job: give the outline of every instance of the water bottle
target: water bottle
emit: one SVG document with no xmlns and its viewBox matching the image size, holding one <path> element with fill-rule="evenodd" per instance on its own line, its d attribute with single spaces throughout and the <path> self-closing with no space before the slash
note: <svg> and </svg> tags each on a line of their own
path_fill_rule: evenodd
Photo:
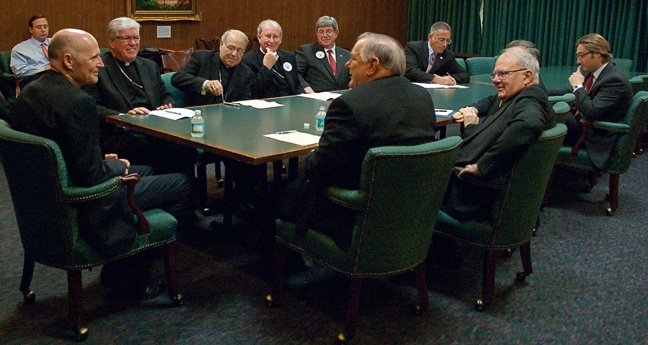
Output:
<svg viewBox="0 0 648 345">
<path fill-rule="evenodd" d="M 324 106 L 320 106 L 319 110 L 316 115 L 316 131 L 323 131 L 324 129 L 324 122 L 326 114 L 326 111 Z"/>
<path fill-rule="evenodd" d="M 191 136 L 194 137 L 203 137 L 204 133 L 204 128 L 205 126 L 203 117 L 201 115 L 201 110 L 195 110 L 195 114 L 194 115 L 191 119 Z"/>
</svg>

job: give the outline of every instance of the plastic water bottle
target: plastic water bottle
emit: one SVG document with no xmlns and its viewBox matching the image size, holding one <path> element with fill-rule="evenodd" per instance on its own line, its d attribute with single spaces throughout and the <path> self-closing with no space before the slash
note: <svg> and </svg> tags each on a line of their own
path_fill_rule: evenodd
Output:
<svg viewBox="0 0 648 345">
<path fill-rule="evenodd" d="M 324 106 L 320 106 L 319 110 L 316 115 L 316 131 L 323 131 L 324 129 L 324 122 L 326 114 L 326 111 Z"/>
<path fill-rule="evenodd" d="M 194 137 L 202 137 L 204 136 L 204 132 L 205 126 L 203 117 L 201 115 L 201 110 L 195 110 L 195 114 L 194 115 L 191 119 L 191 136 Z"/>
</svg>

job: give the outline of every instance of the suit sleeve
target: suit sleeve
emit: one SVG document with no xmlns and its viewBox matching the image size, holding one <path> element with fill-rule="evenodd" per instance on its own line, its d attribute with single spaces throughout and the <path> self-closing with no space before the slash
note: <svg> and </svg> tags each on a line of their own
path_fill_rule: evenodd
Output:
<svg viewBox="0 0 648 345">
<path fill-rule="evenodd" d="M 295 56 L 297 68 L 299 76 L 299 82 L 302 88 L 303 89 L 310 86 L 306 80 L 304 79 L 304 75 L 306 75 L 308 67 L 308 63 L 305 54 L 303 46 L 300 46 L 295 52 Z"/>
<path fill-rule="evenodd" d="M 272 78 L 271 71 L 260 63 L 255 60 L 255 56 L 250 52 L 243 57 L 242 62 L 246 64 L 252 71 L 253 75 L 249 82 L 251 92 L 253 98 L 263 98 L 264 91 L 269 84 L 272 83 Z"/>
<path fill-rule="evenodd" d="M 431 74 L 427 73 L 420 68 L 419 63 L 419 59 L 414 49 L 410 47 L 410 44 L 407 44 L 405 48 L 406 58 L 406 71 L 405 75 L 409 80 L 413 82 L 417 82 L 428 83 L 432 81 L 433 77 Z"/>
<path fill-rule="evenodd" d="M 470 76 L 468 72 L 457 63 L 456 59 L 453 55 L 446 63 L 446 73 L 448 73 L 455 79 L 457 83 L 470 83 Z"/>
<path fill-rule="evenodd" d="M 592 100 L 589 95 L 585 93 L 584 88 L 581 88 L 574 92 L 575 98 L 575 106 L 587 121 L 593 121 L 610 121 L 608 115 L 615 113 L 614 109 L 620 105 L 627 93 L 625 85 L 620 78 L 612 78 L 604 83 L 600 88 Z"/>
<path fill-rule="evenodd" d="M 173 86 L 185 93 L 196 94 L 201 94 L 203 85 L 207 79 L 198 76 L 201 68 L 201 63 L 198 54 L 194 53 L 187 64 L 180 70 L 173 75 L 171 81 Z"/>
</svg>

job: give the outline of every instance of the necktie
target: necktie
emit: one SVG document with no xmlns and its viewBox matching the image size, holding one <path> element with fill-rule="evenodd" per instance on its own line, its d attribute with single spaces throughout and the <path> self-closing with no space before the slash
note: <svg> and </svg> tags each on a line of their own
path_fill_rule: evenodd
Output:
<svg viewBox="0 0 648 345">
<path fill-rule="evenodd" d="M 585 93 L 588 94 L 592 86 L 594 79 L 594 75 L 591 73 L 587 78 L 585 87 L 584 88 Z M 574 116 L 578 116 L 580 112 L 578 108 L 574 114 Z"/>
<path fill-rule="evenodd" d="M 436 57 L 436 53 L 434 51 L 430 56 L 428 64 L 426 71 L 426 73 L 429 73 L 433 66 L 435 62 Z"/>
<path fill-rule="evenodd" d="M 48 49 L 44 42 L 41 42 L 41 47 L 43 52 L 48 59 Z"/>
<path fill-rule="evenodd" d="M 333 56 L 333 54 L 332 50 L 328 50 L 327 52 L 328 54 L 328 58 L 329 64 L 330 64 L 333 71 L 334 76 L 337 76 L 337 71 L 336 62 Z"/>
</svg>

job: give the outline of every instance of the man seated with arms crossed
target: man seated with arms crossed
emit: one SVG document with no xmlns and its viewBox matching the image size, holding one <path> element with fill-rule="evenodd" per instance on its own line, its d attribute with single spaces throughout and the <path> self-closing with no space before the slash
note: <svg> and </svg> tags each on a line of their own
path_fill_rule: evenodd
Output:
<svg viewBox="0 0 648 345">
<path fill-rule="evenodd" d="M 251 82 L 251 90 L 253 98 L 264 98 L 293 95 L 304 93 L 304 89 L 300 84 L 296 64 L 295 55 L 291 52 L 279 48 L 282 42 L 282 30 L 280 25 L 274 20 L 267 19 L 261 22 L 257 29 L 257 35 L 260 45 L 259 49 L 253 49 L 245 54 L 242 61 L 250 68 L 255 75 Z"/>
<path fill-rule="evenodd" d="M 193 106 L 252 99 L 248 81 L 253 77 L 252 71 L 244 64 L 240 63 L 248 43 L 248 38 L 244 33 L 238 30 L 229 30 L 222 34 L 219 51 L 200 50 L 195 52 L 186 66 L 172 76 L 172 85 L 185 93 L 184 101 L 186 106 Z"/>
<path fill-rule="evenodd" d="M 295 53 L 300 82 L 306 93 L 347 89 L 350 81 L 349 71 L 345 63 L 350 59 L 350 52 L 346 49 L 336 46 L 335 41 L 339 33 L 338 24 L 335 18 L 327 16 L 321 16 L 316 23 L 316 29 L 317 43 L 301 45 Z"/>
<path fill-rule="evenodd" d="M 192 212 L 192 185 L 189 178 L 183 174 L 173 174 L 152 176 L 150 167 L 130 165 L 129 161 L 114 154 L 103 155 L 101 150 L 95 100 L 79 88 L 97 83 L 99 71 L 103 66 L 97 41 L 87 32 L 74 29 L 63 29 L 53 36 L 49 51 L 51 68 L 24 90 L 13 106 L 11 112 L 12 126 L 17 130 L 48 138 L 56 142 L 60 148 L 73 184 L 82 187 L 89 187 L 106 181 L 114 177 L 136 172 L 143 176 L 135 189 L 135 198 L 142 210 L 161 208 L 171 213 L 181 222 L 189 220 Z M 120 190 L 96 201 L 85 203 L 79 214 L 82 230 L 80 236 L 103 255 L 117 255 L 128 250 L 136 235 L 137 228 L 126 199 L 126 187 L 122 186 Z M 149 271 L 152 259 L 151 254 L 143 253 L 112 263 L 106 264 L 102 270 L 102 285 L 112 288 L 124 297 L 151 298 L 159 293 L 160 285 L 151 283 Z"/>
<path fill-rule="evenodd" d="M 48 47 L 50 42 L 48 21 L 44 15 L 36 14 L 29 19 L 28 24 L 29 30 L 31 34 L 31 38 L 20 43 L 13 47 L 11 53 L 10 66 L 12 71 L 19 80 L 20 88 L 24 88 L 28 83 L 38 78 L 41 72 L 49 69 L 50 64 L 48 58 Z"/>
<path fill-rule="evenodd" d="M 326 188 L 333 185 L 349 189 L 359 189 L 361 169 L 364 156 L 370 148 L 391 145 L 417 145 L 435 140 L 435 121 L 434 104 L 429 93 L 424 89 L 413 84 L 402 76 L 405 71 L 405 55 L 401 45 L 389 36 L 372 33 L 361 34 L 351 52 L 351 59 L 346 63 L 351 75 L 350 90 L 331 102 L 326 115 L 325 126 L 318 147 L 305 158 L 305 177 L 292 182 L 284 191 L 280 191 L 277 203 L 277 215 L 281 218 L 292 222 L 298 221 L 311 197 L 317 196 L 315 208 L 308 220 L 308 226 L 332 237 L 338 246 L 345 248 L 350 245 L 352 228 L 355 212 L 336 205 L 319 193 Z M 304 194 L 304 185 L 309 186 Z"/>
<path fill-rule="evenodd" d="M 502 53 L 497 61 L 491 78 L 497 90 L 497 94 L 486 98 L 460 110 L 452 116 L 456 121 L 464 123 L 465 131 L 456 164 L 456 172 L 451 179 L 441 209 L 454 218 L 464 220 L 471 219 L 479 221 L 487 219 L 490 205 L 499 191 L 484 185 L 506 176 L 512 166 L 537 140 L 544 130 L 555 127 L 555 114 L 544 89 L 539 86 L 539 65 L 537 59 L 525 49 L 517 48 L 508 48 Z"/>
<path fill-rule="evenodd" d="M 151 110 L 172 108 L 172 96 L 166 89 L 160 75 L 159 68 L 155 62 L 138 56 L 140 45 L 140 24 L 130 18 L 121 17 L 112 20 L 108 25 L 108 32 L 110 50 L 101 56 L 106 66 L 99 71 L 99 82 L 84 88 L 96 101 L 98 105 L 97 110 L 100 117 L 124 113 L 142 115 L 148 114 Z M 113 152 L 129 159 L 135 164 L 151 165 L 157 173 L 170 172 L 183 172 L 192 176 L 197 155 L 197 150 L 178 145 L 106 123 L 102 123 L 101 134 L 103 152 Z"/>
<path fill-rule="evenodd" d="M 405 49 L 407 60 L 407 71 L 404 75 L 413 82 L 432 83 L 447 85 L 454 85 L 458 83 L 466 83 L 470 82 L 470 76 L 468 72 L 458 64 L 453 53 L 446 49 L 452 43 L 450 26 L 444 22 L 436 22 L 431 27 L 427 41 L 415 41 L 407 43 Z"/>
<path fill-rule="evenodd" d="M 615 64 L 610 62 L 612 55 L 609 43 L 599 34 L 593 33 L 581 37 L 576 44 L 576 54 L 579 67 L 568 79 L 573 89 L 563 88 L 562 93 L 574 92 L 575 98 L 575 105 L 572 109 L 573 116 L 569 116 L 566 123 L 568 130 L 565 140 L 565 144 L 572 146 L 578 142 L 583 130 L 583 122 L 603 121 L 610 122 L 622 122 L 632 102 L 633 93 L 627 77 Z M 605 168 L 615 143 L 618 134 L 589 126 L 584 142 L 585 147 L 593 164 L 599 168 Z"/>
</svg>

